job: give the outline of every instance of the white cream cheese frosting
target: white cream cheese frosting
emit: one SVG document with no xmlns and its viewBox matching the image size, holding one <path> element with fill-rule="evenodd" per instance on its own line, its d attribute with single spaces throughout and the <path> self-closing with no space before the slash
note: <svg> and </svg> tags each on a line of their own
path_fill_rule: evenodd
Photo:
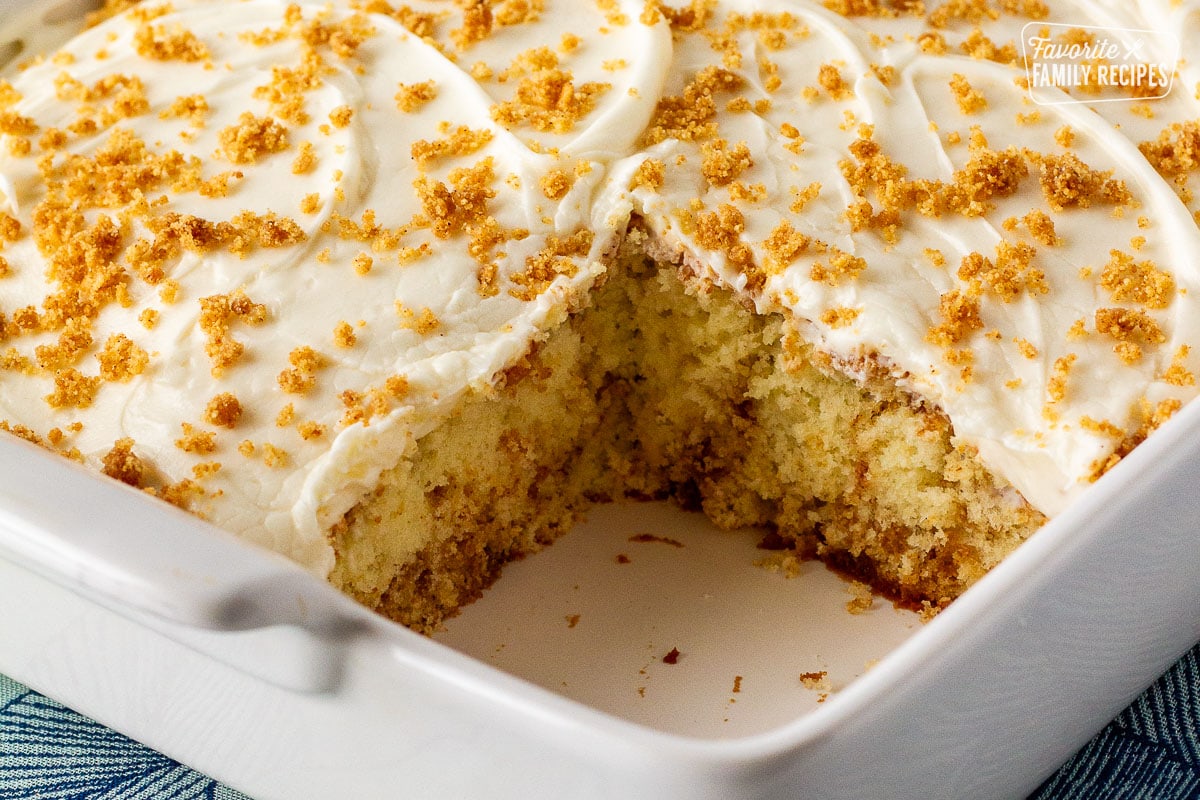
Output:
<svg viewBox="0 0 1200 800">
<path fill-rule="evenodd" d="M 1186 179 L 1167 180 L 1137 146 L 1196 116 L 1194 64 L 1181 63 L 1165 99 L 1035 105 L 1021 82 L 1026 72 L 1009 57 L 1027 22 L 1171 31 L 1194 44 L 1197 14 L 1187 3 L 949 3 L 917 13 L 870 14 L 872 3 L 700 3 L 673 15 L 651 3 L 508 2 L 392 8 L 385 3 L 152 2 L 97 25 L 0 86 L 1 419 L 22 434 L 163 493 L 218 524 L 326 573 L 333 559 L 324 534 L 410 446 L 585 301 L 607 251 L 635 213 L 660 237 L 708 263 L 713 279 L 751 296 L 760 311 L 789 313 L 836 362 L 877 361 L 914 394 L 948 414 L 957 436 L 1040 511 L 1056 514 L 1139 435 L 1196 392 L 1200 242 Z M 1072 181 L 1092 181 L 1085 201 L 1071 194 Z M 58 309 L 73 308 L 83 323 L 67 324 Z"/>
</svg>

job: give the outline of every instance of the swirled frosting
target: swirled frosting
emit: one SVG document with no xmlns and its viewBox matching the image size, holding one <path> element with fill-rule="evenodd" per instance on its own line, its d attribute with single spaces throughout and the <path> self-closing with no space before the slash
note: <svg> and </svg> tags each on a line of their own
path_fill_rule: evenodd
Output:
<svg viewBox="0 0 1200 800">
<path fill-rule="evenodd" d="M 1039 510 L 1052 515 L 1195 392 L 1199 238 L 1187 182 L 1200 160 L 1194 69 L 1154 39 L 1140 57 L 1170 63 L 1176 85 L 1164 97 L 1091 87 L 1046 105 L 1032 102 L 1019 47 L 1028 30 L 1080 41 L 1099 29 L 1132 46 L 1140 30 L 1171 31 L 1192 43 L 1199 16 L 1189 3 L 1020 2 L 874 3 L 695 2 L 683 9 L 633 1 L 586 4 L 533 0 L 408 6 L 248 1 L 146 3 L 104 21 L 0 83 L 0 416 L 8 428 L 188 507 L 211 520 L 323 572 L 333 563 L 324 532 L 418 439 L 582 304 L 634 213 L 663 241 L 703 263 L 710 278 L 748 296 L 762 313 L 784 312 L 847 371 L 870 363 L 949 416 L 957 436 Z"/>
</svg>

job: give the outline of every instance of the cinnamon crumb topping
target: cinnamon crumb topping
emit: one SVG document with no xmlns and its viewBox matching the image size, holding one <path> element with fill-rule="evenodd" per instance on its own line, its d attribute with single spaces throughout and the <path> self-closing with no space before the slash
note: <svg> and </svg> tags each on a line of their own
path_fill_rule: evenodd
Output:
<svg viewBox="0 0 1200 800">
<path fill-rule="evenodd" d="M 834 100 L 842 100 L 853 96 L 852 88 L 843 78 L 835 65 L 827 63 L 820 65 L 818 72 L 818 82 L 821 88 Z"/>
<path fill-rule="evenodd" d="M 147 480 L 148 468 L 144 461 L 133 452 L 135 441 L 131 438 L 123 438 L 116 441 L 111 449 L 102 459 L 102 474 L 120 481 L 136 488 L 142 488 Z"/>
<path fill-rule="evenodd" d="M 212 425 L 231 429 L 235 427 L 243 415 L 243 409 L 242 405 L 236 396 L 228 392 L 224 392 L 213 397 L 206 406 L 203 416 L 204 421 Z"/>
<path fill-rule="evenodd" d="M 1057 359 L 1054 363 L 1047 385 L 1047 396 L 1050 403 L 1061 403 L 1067 397 L 1067 381 L 1072 368 L 1078 357 L 1073 352 Z"/>
<path fill-rule="evenodd" d="M 1040 171 L 1039 179 L 1044 196 L 1053 210 L 1060 212 L 1069 207 L 1088 208 L 1094 203 L 1121 205 L 1128 203 L 1133 198 L 1124 182 L 1111 178 L 1111 171 L 1102 172 L 1094 170 L 1072 153 L 1059 155 L 1042 155 L 1038 158 Z"/>
<path fill-rule="evenodd" d="M 418 313 L 409 308 L 399 301 L 396 301 L 395 305 L 397 313 L 400 319 L 400 327 L 412 330 L 423 336 L 435 332 L 442 324 L 429 307 L 422 307 Z"/>
<path fill-rule="evenodd" d="M 215 432 L 199 430 L 187 422 L 181 424 L 183 436 L 175 441 L 175 446 L 186 452 L 194 454 L 209 454 L 216 451 L 216 436 Z"/>
<path fill-rule="evenodd" d="M 992 293 L 1007 303 L 1026 293 L 1035 295 L 1048 293 L 1049 289 L 1043 271 L 1031 265 L 1037 252 L 1032 246 L 1022 243 L 1015 244 L 1005 241 L 997 243 L 995 262 L 976 252 L 971 253 L 964 257 L 957 274 L 960 279 L 971 285 L 974 293 Z"/>
<path fill-rule="evenodd" d="M 539 184 L 544 195 L 551 200 L 561 200 L 569 192 L 573 182 L 573 176 L 562 169 L 552 169 L 540 178 Z"/>
<path fill-rule="evenodd" d="M 414 221 L 420 227 L 429 227 L 439 239 L 447 239 L 487 216 L 488 201 L 496 196 L 496 191 L 491 186 L 495 178 L 492 159 L 488 158 L 471 167 L 453 170 L 448 177 L 452 188 L 443 183 L 424 177 L 419 178 L 413 183 L 424 212 L 424 219 Z"/>
<path fill-rule="evenodd" d="M 1114 301 L 1137 303 L 1152 309 L 1164 309 L 1170 304 L 1175 292 L 1175 281 L 1171 274 L 1160 269 L 1150 260 L 1135 261 L 1134 256 L 1114 248 L 1110 253 L 1110 260 L 1103 268 L 1100 279 L 1100 286 L 1110 292 Z"/>
<path fill-rule="evenodd" d="M 293 403 L 287 403 L 280 411 L 276 417 L 275 423 L 276 427 L 283 428 L 289 427 L 295 421 L 295 411 Z"/>
<path fill-rule="evenodd" d="M 860 309 L 844 307 L 837 307 L 824 310 L 820 316 L 821 322 L 833 329 L 843 328 L 852 325 L 861 313 Z"/>
<path fill-rule="evenodd" d="M 629 187 L 630 192 L 641 187 L 655 192 L 662 187 L 665 182 L 666 168 L 662 161 L 648 158 L 641 163 L 632 176 Z"/>
<path fill-rule="evenodd" d="M 475 130 L 461 124 L 448 137 L 432 140 L 419 140 L 411 146 L 411 153 L 419 168 L 426 169 L 436 160 L 444 157 L 469 155 L 481 149 L 493 139 L 492 131 L 485 129 Z"/>
<path fill-rule="evenodd" d="M 754 164 L 746 142 L 740 142 L 731 148 L 726 140 L 718 138 L 704 143 L 701 148 L 703 158 L 702 173 L 711 185 L 718 187 L 728 185 Z"/>
<path fill-rule="evenodd" d="M 589 82 L 576 87 L 571 73 L 557 67 L 557 58 L 551 51 L 545 50 L 555 65 L 542 67 L 519 81 L 513 98 L 494 105 L 491 110 L 492 119 L 509 129 L 527 125 L 541 132 L 567 133 L 594 108 L 599 96 L 611 88 L 611 83 Z"/>
<path fill-rule="evenodd" d="M 951 78 L 949 85 L 959 108 L 962 113 L 968 115 L 974 114 L 987 108 L 987 100 L 979 89 L 973 88 L 965 76 L 959 73 L 954 73 Z"/>
<path fill-rule="evenodd" d="M 206 45 L 197 38 L 194 33 L 175 26 L 169 29 L 161 25 L 141 24 L 134 33 L 133 40 L 136 52 L 144 58 L 163 61 L 177 60 L 187 62 L 203 61 L 210 58 L 210 53 Z"/>
<path fill-rule="evenodd" d="M 107 381 L 127 381 L 143 372 L 149 363 L 149 356 L 144 350 L 123 334 L 117 333 L 108 338 L 102 351 L 96 355 L 100 365 L 100 377 Z"/>
<path fill-rule="evenodd" d="M 288 140 L 287 129 L 270 116 L 258 117 L 248 111 L 241 114 L 237 123 L 220 131 L 221 154 L 235 164 L 252 164 L 258 161 L 261 157 L 287 149 L 289 145 Z"/>
<path fill-rule="evenodd" d="M 199 327 L 206 337 L 206 352 L 212 364 L 211 372 L 214 377 L 220 377 L 226 369 L 236 363 L 244 352 L 244 345 L 232 337 L 230 327 L 236 320 L 253 325 L 261 324 L 267 318 L 266 306 L 252 302 L 242 289 L 229 294 L 208 296 L 200 299 Z"/>
<path fill-rule="evenodd" d="M 329 115 L 329 118 L 334 127 L 339 129 L 348 127 L 353 119 L 354 111 L 349 105 L 342 105 L 332 110 Z"/>
<path fill-rule="evenodd" d="M 47 404 L 53 409 L 72 408 L 83 409 L 91 405 L 102 381 L 100 376 L 85 376 L 74 368 L 64 368 L 56 371 L 54 375 L 54 391 L 45 397 Z"/>
<path fill-rule="evenodd" d="M 335 345 L 340 348 L 347 349 L 354 347 L 357 342 L 357 337 L 351 324 L 345 321 L 341 321 L 335 327 L 333 335 L 333 340 Z"/>
<path fill-rule="evenodd" d="M 310 172 L 315 168 L 317 161 L 314 148 L 311 142 L 303 142 L 300 146 L 297 155 L 292 164 L 292 174 L 306 174 Z"/>
<path fill-rule="evenodd" d="M 938 325 L 930 328 L 926 338 L 929 342 L 945 347 L 956 345 L 964 341 L 973 333 L 984 328 L 980 312 L 978 299 L 956 289 L 940 295 L 939 312 L 943 321 Z"/>
<path fill-rule="evenodd" d="M 304 394 L 310 391 L 315 385 L 317 373 L 326 365 L 325 357 L 307 345 L 293 349 L 289 355 L 289 363 L 293 366 L 279 373 L 277 380 L 278 384 L 283 391 L 295 394 Z"/>
<path fill-rule="evenodd" d="M 1127 364 L 1137 363 L 1142 357 L 1142 344 L 1162 344 L 1168 339 L 1155 320 L 1143 311 L 1123 308 L 1100 308 L 1095 311 L 1095 322 L 1097 332 L 1108 336 L 1118 342 L 1114 349 L 1118 356 Z"/>
<path fill-rule="evenodd" d="M 523 300 L 531 300 L 546 289 L 560 276 L 574 276 L 579 268 L 574 259 L 588 254 L 595 235 L 589 230 L 582 229 L 568 236 L 562 237 L 554 235 L 548 236 L 544 247 L 536 254 L 526 258 L 524 271 L 511 275 L 510 280 L 515 286 L 509 290 L 509 294 Z"/>
<path fill-rule="evenodd" d="M 782 220 L 772 231 L 762 245 L 768 270 L 773 274 L 777 274 L 793 262 L 802 254 L 807 251 L 812 241 L 810 237 L 796 230 L 788 220 Z"/>
<path fill-rule="evenodd" d="M 395 98 L 399 110 L 410 113 L 418 110 L 437 97 L 437 90 L 436 83 L 432 80 L 411 84 L 400 83 Z"/>
<path fill-rule="evenodd" d="M 1196 385 L 1196 378 L 1193 372 L 1186 367 L 1186 362 L 1192 349 L 1187 345 L 1181 345 L 1172 358 L 1171 363 L 1161 378 L 1168 384 L 1181 387 Z"/>
<path fill-rule="evenodd" d="M 669 138 L 677 138 L 683 141 L 697 141 L 710 138 L 716 134 L 717 107 L 715 97 L 718 93 L 738 91 L 745 83 L 736 73 L 710 65 L 698 72 L 691 82 L 686 85 L 682 94 L 675 96 L 665 96 L 658 102 L 654 118 L 642 138 L 642 144 L 653 145 Z"/>
</svg>

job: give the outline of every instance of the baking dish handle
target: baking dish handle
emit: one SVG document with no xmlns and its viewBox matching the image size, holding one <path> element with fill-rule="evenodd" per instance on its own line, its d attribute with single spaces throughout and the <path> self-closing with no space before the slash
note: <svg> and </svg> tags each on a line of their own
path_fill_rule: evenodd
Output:
<svg viewBox="0 0 1200 800">
<path fill-rule="evenodd" d="M 10 435 L 0 435 L 0 557 L 6 558 L 109 607 L 130 608 L 185 625 L 218 630 L 246 630 L 274 625 L 295 625 L 323 632 L 343 628 L 350 617 L 338 592 L 291 561 L 250 544 L 187 513 Z"/>
</svg>

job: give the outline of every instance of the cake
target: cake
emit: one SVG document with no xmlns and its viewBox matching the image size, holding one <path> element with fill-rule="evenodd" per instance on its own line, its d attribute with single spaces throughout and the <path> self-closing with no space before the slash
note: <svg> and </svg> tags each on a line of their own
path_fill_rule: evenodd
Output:
<svg viewBox="0 0 1200 800">
<path fill-rule="evenodd" d="M 1196 65 L 1177 58 L 1197 41 L 1193 4 L 1004 0 L 775 2 L 480 0 L 445 3 L 110 2 L 63 48 L 10 69 L 0 94 L 0 427 L 295 560 L 369 607 L 425 633 L 479 595 L 505 564 L 553 542 L 597 501 L 671 497 L 727 528 L 760 527 L 765 546 L 829 562 L 896 600 L 934 610 L 948 604 L 1077 497 L 1196 394 L 1200 233 L 1190 179 L 1200 166 Z M 1076 47 L 1078 85 L 1045 88 L 1022 47 L 1036 40 Z M 1106 83 L 1096 68 L 1116 74 L 1132 51 L 1146 67 Z"/>
</svg>

